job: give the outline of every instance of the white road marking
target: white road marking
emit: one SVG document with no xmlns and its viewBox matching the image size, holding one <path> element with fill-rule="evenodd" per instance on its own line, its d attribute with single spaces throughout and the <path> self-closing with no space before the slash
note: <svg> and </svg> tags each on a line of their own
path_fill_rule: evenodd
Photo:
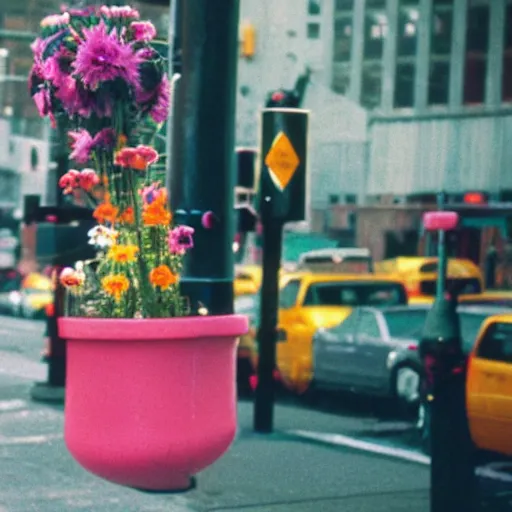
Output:
<svg viewBox="0 0 512 512">
<path fill-rule="evenodd" d="M 0 350 L 0 375 L 4 374 L 13 377 L 17 377 L 29 380 L 45 380 L 47 376 L 47 365 L 44 363 L 31 360 L 19 354 L 3 351 Z"/>
<path fill-rule="evenodd" d="M 64 434 L 59 433 L 58 434 L 38 435 L 18 437 L 14 437 L 0 436 L 0 446 L 13 445 L 40 444 L 44 444 L 49 442 L 53 440 L 62 439 Z"/>
<path fill-rule="evenodd" d="M 0 401 L 0 412 L 13 411 L 23 409 L 27 407 L 28 403 L 24 400 L 17 399 L 14 399 L 10 400 L 6 400 Z"/>
<path fill-rule="evenodd" d="M 361 440 L 339 434 L 333 434 L 310 431 L 297 430 L 293 430 L 286 433 L 299 437 L 314 440 L 327 444 L 347 447 L 377 454 L 384 455 L 425 465 L 430 465 L 430 457 L 416 452 L 412 450 L 402 449 Z M 480 476 L 499 481 L 512 483 L 512 473 L 499 471 L 490 465 L 477 468 L 476 473 Z"/>
<path fill-rule="evenodd" d="M 334 445 L 348 447 L 356 449 L 389 456 L 425 465 L 429 465 L 431 461 L 429 457 L 413 451 L 381 445 L 338 434 L 332 434 L 299 430 L 289 431 L 290 434 Z"/>
</svg>

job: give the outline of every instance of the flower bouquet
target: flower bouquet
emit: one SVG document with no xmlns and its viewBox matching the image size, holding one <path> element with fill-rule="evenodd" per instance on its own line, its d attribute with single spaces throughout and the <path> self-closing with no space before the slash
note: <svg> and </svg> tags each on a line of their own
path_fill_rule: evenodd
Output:
<svg viewBox="0 0 512 512">
<path fill-rule="evenodd" d="M 67 372 L 65 418 L 65 438 L 69 450 L 84 467 L 97 475 L 120 484 L 150 490 L 178 490 L 188 488 L 192 474 L 214 462 L 230 445 L 236 429 L 235 363 L 237 338 L 248 330 L 245 316 L 190 316 L 186 299 L 180 294 L 179 277 L 186 252 L 193 249 L 194 229 L 174 224 L 159 166 L 162 157 L 155 149 L 153 139 L 167 118 L 170 96 L 165 60 L 155 47 L 156 30 L 149 21 L 140 21 L 138 12 L 130 7 L 101 7 L 70 10 L 42 20 L 40 37 L 33 42 L 34 64 L 29 81 L 30 90 L 41 115 L 49 117 L 53 126 L 69 126 L 70 156 L 77 168 L 69 170 L 58 182 L 64 194 L 80 194 L 92 204 L 97 225 L 90 232 L 91 241 L 98 249 L 98 257 L 64 269 L 58 277 L 70 296 L 65 317 L 59 318 L 59 335 L 67 341 Z"/>
</svg>

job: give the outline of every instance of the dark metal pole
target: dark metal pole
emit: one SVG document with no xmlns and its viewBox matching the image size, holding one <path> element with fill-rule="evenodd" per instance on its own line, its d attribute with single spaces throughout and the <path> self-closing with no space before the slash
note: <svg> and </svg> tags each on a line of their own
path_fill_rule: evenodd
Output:
<svg viewBox="0 0 512 512">
<path fill-rule="evenodd" d="M 436 297 L 439 301 L 443 296 L 445 292 L 446 286 L 447 262 L 445 235 L 445 230 L 438 230 L 438 269 L 437 278 Z M 438 195 L 438 210 L 440 211 L 444 210 L 445 204 L 445 193 L 441 191 Z"/>
<path fill-rule="evenodd" d="M 196 229 L 194 250 L 190 252 L 182 277 L 183 293 L 189 297 L 193 311 L 197 311 L 199 305 L 203 306 L 212 314 L 228 314 L 233 312 L 233 251 L 234 221 L 233 217 L 234 159 L 235 99 L 236 83 L 239 0 L 196 0 L 183 2 L 181 8 L 181 20 L 182 74 L 174 102 L 174 112 L 170 193 L 176 221 L 190 225 Z M 210 211 L 208 228 L 203 227 L 201 220 Z"/>
<path fill-rule="evenodd" d="M 50 351 L 48 362 L 48 385 L 54 387 L 65 387 L 66 375 L 66 342 L 58 336 L 57 319 L 64 314 L 64 297 L 65 293 L 64 289 L 57 279 L 54 292 L 54 314 L 48 317 L 47 323 Z M 56 166 L 56 180 L 55 187 L 56 207 L 63 207 L 64 198 L 59 183 L 60 177 L 64 175 L 68 170 L 69 166 L 69 154 L 67 140 L 68 124 L 66 120 L 60 119 L 56 129 L 52 130 L 53 145 L 52 146 L 53 156 L 52 160 Z"/>
<path fill-rule="evenodd" d="M 258 334 L 258 381 L 255 394 L 254 423 L 254 430 L 261 433 L 271 433 L 273 429 L 273 417 L 275 382 L 277 330 L 278 325 L 279 273 L 281 262 L 284 223 L 304 220 L 306 216 L 305 207 L 305 198 L 307 167 L 307 142 L 309 114 L 305 110 L 285 108 L 269 108 L 262 111 L 261 128 L 262 132 L 260 153 L 262 161 L 261 165 L 259 195 L 259 212 L 263 227 L 263 272 L 260 296 L 260 326 Z"/>
<path fill-rule="evenodd" d="M 277 327 L 278 317 L 279 273 L 281 262 L 283 231 L 283 223 L 277 220 L 267 220 L 263 225 L 263 266 L 262 285 L 260 295 L 260 328 L 258 334 L 258 383 L 255 393 L 254 430 L 261 433 L 271 433 L 273 429 L 273 418 L 275 385 L 274 374 L 276 357 Z"/>
<path fill-rule="evenodd" d="M 420 346 L 420 353 L 424 367 L 423 398 L 429 419 L 431 464 L 430 469 L 430 512 L 451 512 L 458 510 L 470 512 L 477 509 L 477 481 L 475 475 L 474 451 L 469 430 L 465 404 L 466 364 L 465 357 L 463 352 L 456 296 L 446 298 L 446 259 L 445 232 L 440 230 L 438 242 L 438 275 L 436 297 L 433 307 L 428 313 Z M 439 201 L 440 210 L 444 207 L 444 197 L 440 194 Z"/>
</svg>

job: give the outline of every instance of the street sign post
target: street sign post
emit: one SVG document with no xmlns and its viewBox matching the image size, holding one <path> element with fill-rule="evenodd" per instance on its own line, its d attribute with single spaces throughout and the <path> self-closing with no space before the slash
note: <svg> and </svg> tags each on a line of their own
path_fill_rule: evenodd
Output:
<svg viewBox="0 0 512 512">
<path fill-rule="evenodd" d="M 278 313 L 279 273 L 281 262 L 283 227 L 286 222 L 305 220 L 305 202 L 307 159 L 307 143 L 309 112 L 305 110 L 285 108 L 270 108 L 262 110 L 261 135 L 261 151 L 262 159 L 258 202 L 263 231 L 263 272 L 260 302 L 260 326 L 258 334 L 258 363 L 257 384 L 255 393 L 254 430 L 263 433 L 270 433 L 273 429 L 273 411 L 275 387 L 274 372 L 276 364 L 276 350 Z"/>
<path fill-rule="evenodd" d="M 442 211 L 443 201 L 441 196 L 439 202 L 440 211 L 424 214 L 423 223 L 426 231 L 438 231 L 438 269 L 436 298 L 433 306 L 427 316 L 420 345 L 420 353 L 424 368 L 424 376 L 422 396 L 427 413 L 430 443 L 431 462 L 430 469 L 430 510 L 434 512 L 473 511 L 475 504 L 475 491 L 476 483 L 472 444 L 469 431 L 465 403 L 465 391 L 466 371 L 459 320 L 457 312 L 457 296 L 446 297 L 446 276 L 447 262 L 445 242 L 445 232 L 457 228 L 458 217 L 455 212 Z"/>
</svg>

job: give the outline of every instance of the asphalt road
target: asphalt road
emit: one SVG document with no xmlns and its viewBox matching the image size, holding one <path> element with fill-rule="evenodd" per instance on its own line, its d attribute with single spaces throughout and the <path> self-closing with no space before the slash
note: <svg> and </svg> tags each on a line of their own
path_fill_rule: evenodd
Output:
<svg viewBox="0 0 512 512">
<path fill-rule="evenodd" d="M 44 327 L 41 323 L 1 317 L 0 322 L 0 512 L 64 512 L 68 511 L 129 512 L 150 511 L 193 512 L 243 510 L 250 512 L 304 512 L 308 511 L 345 512 L 428 512 L 428 462 L 415 445 L 410 424 L 394 417 L 382 403 L 377 407 L 363 400 L 338 397 L 314 408 L 289 400 L 282 401 L 275 407 L 275 434 L 255 435 L 252 428 L 252 402 L 239 402 L 239 430 L 237 438 L 229 452 L 214 465 L 198 475 L 198 487 L 194 491 L 179 495 L 146 494 L 110 484 L 90 475 L 74 462 L 66 450 L 63 438 L 63 407 L 53 407 L 30 402 L 29 390 L 33 382 L 46 379 L 46 366 L 39 361 Z M 505 492 L 512 484 L 485 477 L 486 486 L 496 494 Z M 501 510 L 494 506 L 488 510 Z"/>
</svg>

